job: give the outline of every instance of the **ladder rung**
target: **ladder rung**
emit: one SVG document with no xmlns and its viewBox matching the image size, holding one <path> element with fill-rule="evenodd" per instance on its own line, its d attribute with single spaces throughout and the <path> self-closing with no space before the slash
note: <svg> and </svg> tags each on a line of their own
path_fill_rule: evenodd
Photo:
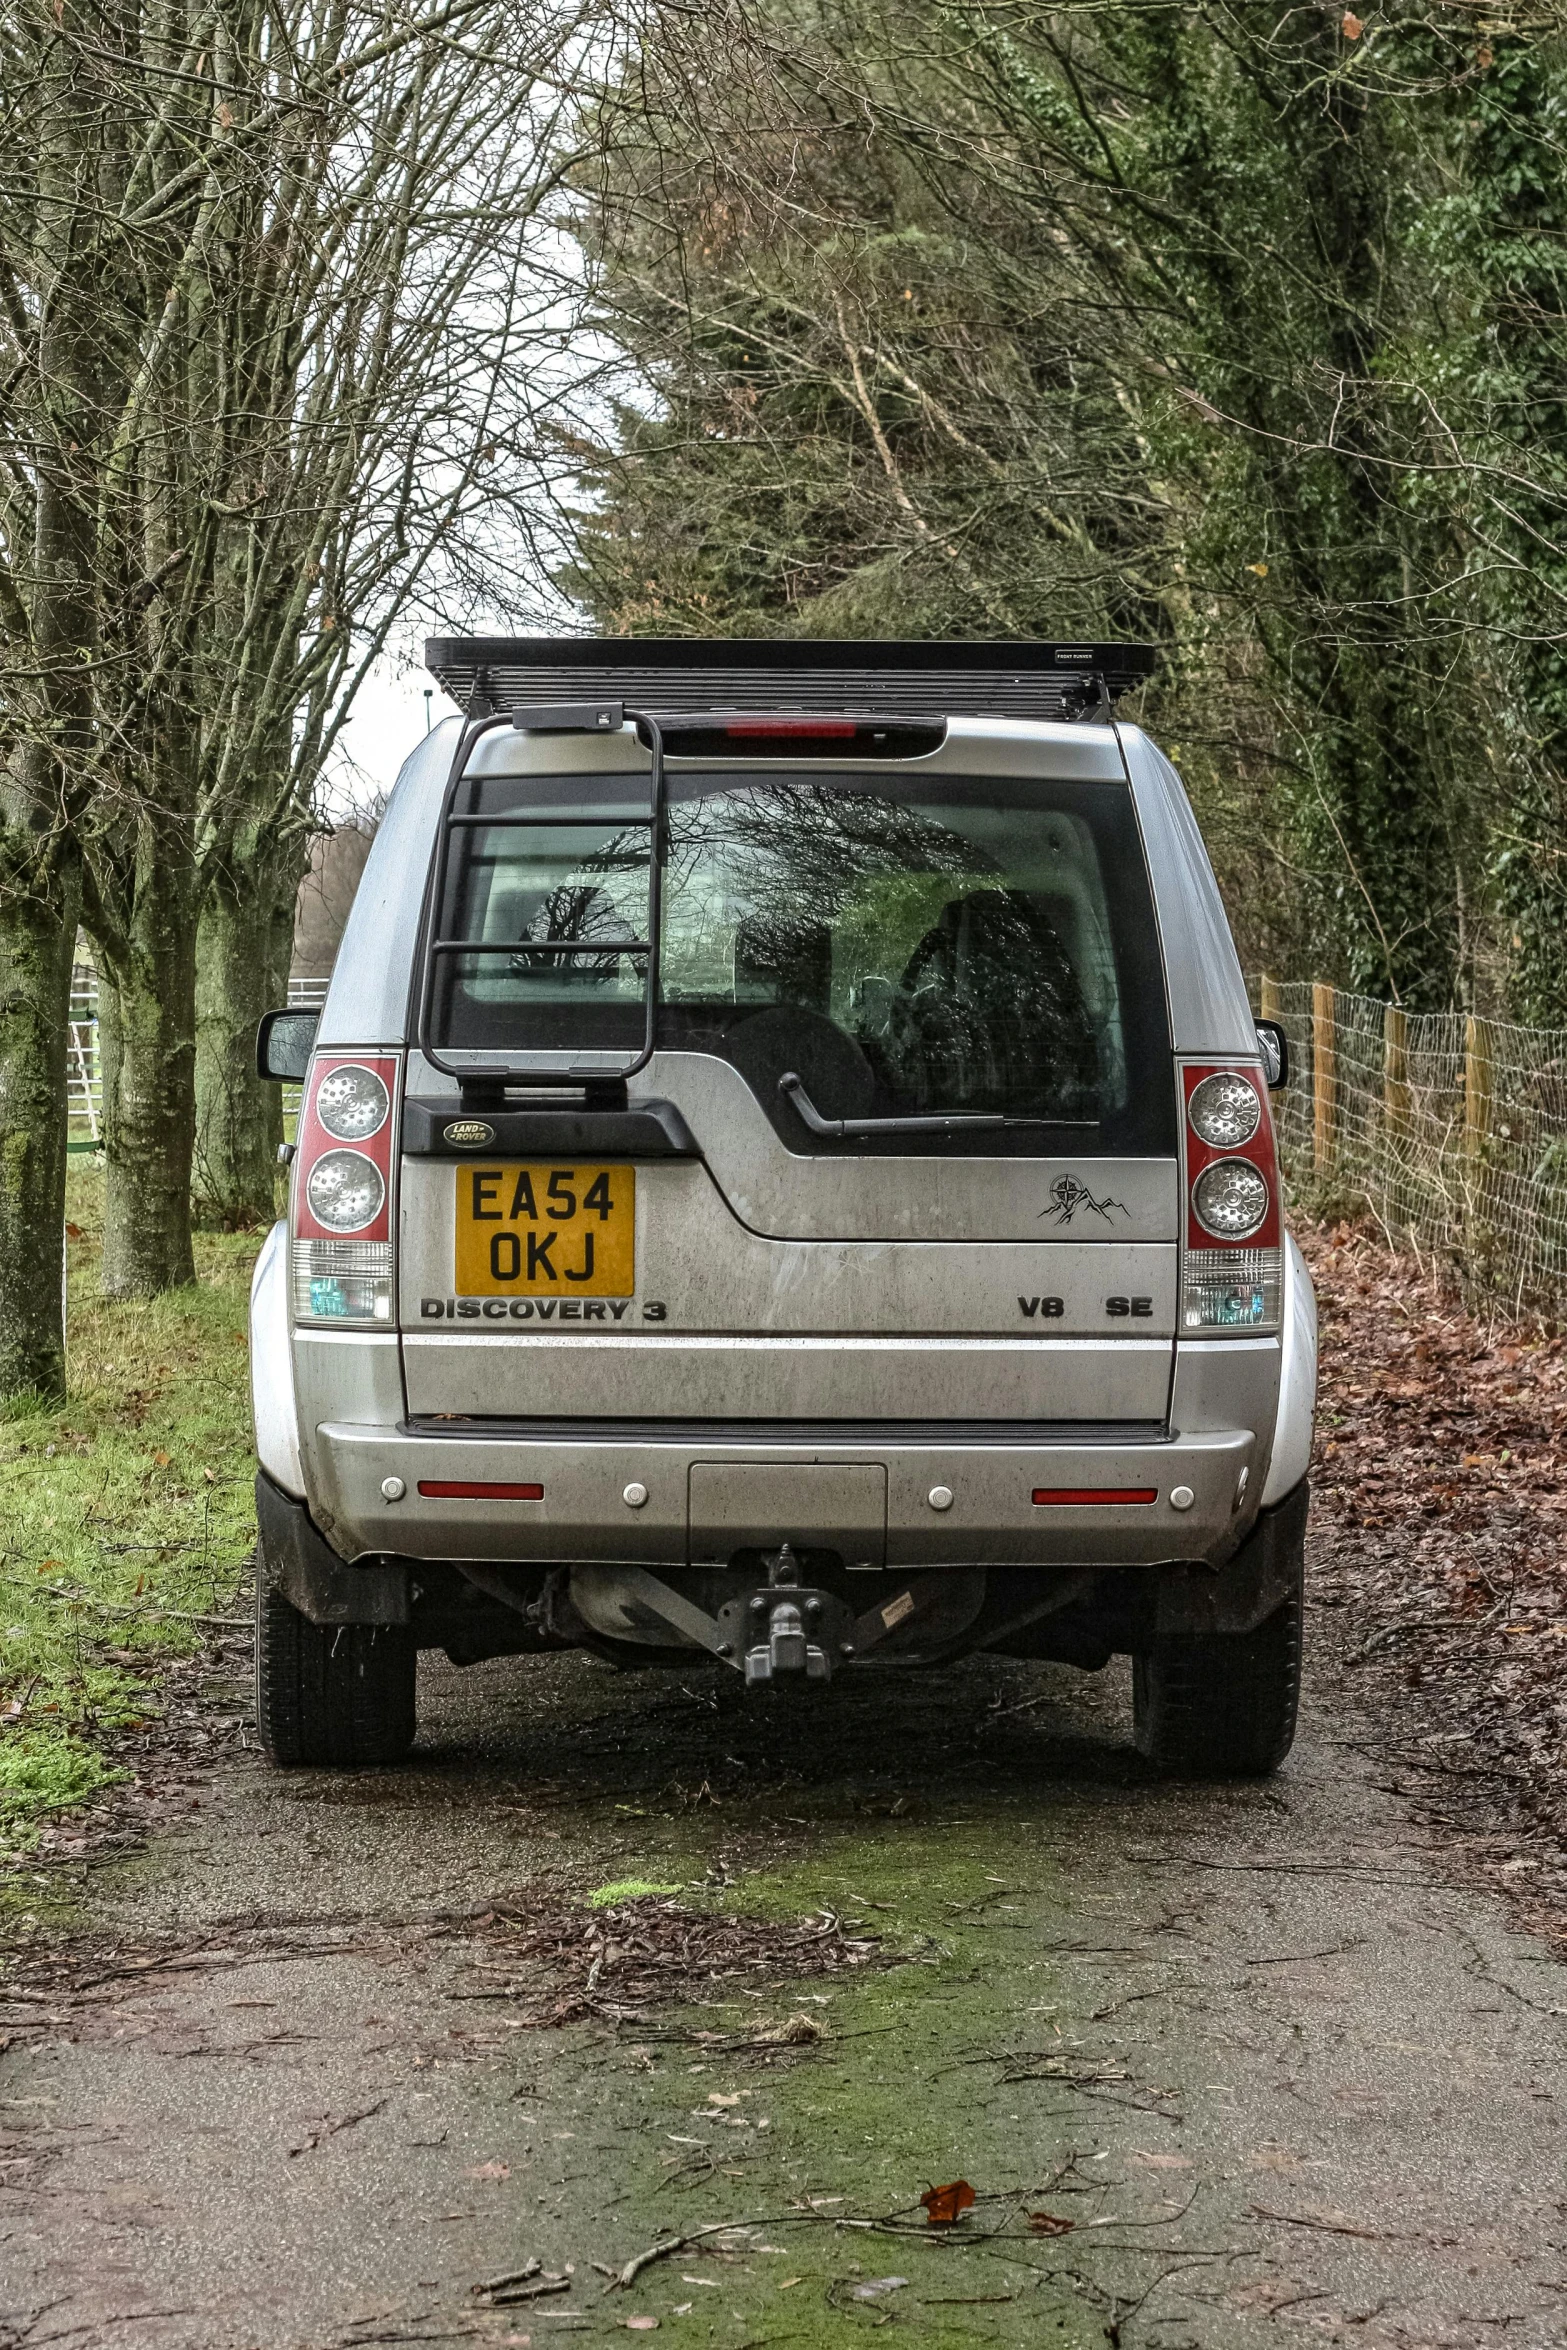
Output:
<svg viewBox="0 0 1567 2350">
<path fill-rule="evenodd" d="M 536 827 L 581 829 L 592 824 L 652 827 L 652 815 L 632 812 L 603 815 L 537 815 L 524 812 L 489 815 L 469 813 L 453 813 L 445 820 L 449 828 L 501 827 L 505 828 Z"/>
<path fill-rule="evenodd" d="M 616 942 L 558 941 L 477 942 L 452 939 L 432 941 L 429 950 L 433 954 L 505 954 L 514 956 L 528 954 L 548 956 L 570 954 L 630 955 L 650 953 L 649 943 L 644 941 Z"/>
</svg>

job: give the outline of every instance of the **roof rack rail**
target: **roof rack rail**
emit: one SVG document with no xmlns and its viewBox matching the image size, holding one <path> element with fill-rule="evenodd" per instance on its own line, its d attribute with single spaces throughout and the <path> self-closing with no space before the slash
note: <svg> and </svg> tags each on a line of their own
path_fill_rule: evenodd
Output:
<svg viewBox="0 0 1567 2350">
<path fill-rule="evenodd" d="M 424 664 L 464 710 L 512 713 L 531 705 L 600 696 L 622 698 L 653 714 L 852 711 L 857 716 L 937 717 L 978 716 L 1067 721 L 1107 717 L 1117 697 L 1142 683 L 1155 668 L 1156 648 L 1143 643 L 778 639 L 654 639 L 625 636 L 427 639 Z"/>
</svg>

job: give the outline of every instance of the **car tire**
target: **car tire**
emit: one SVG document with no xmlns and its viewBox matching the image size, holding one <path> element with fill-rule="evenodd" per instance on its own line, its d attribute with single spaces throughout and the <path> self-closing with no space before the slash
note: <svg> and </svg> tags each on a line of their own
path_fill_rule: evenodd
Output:
<svg viewBox="0 0 1567 2350">
<path fill-rule="evenodd" d="M 1249 1632 L 1166 1639 L 1133 1659 L 1134 1737 L 1139 1751 L 1165 1775 L 1212 1779 L 1262 1777 L 1276 1770 L 1290 1750 L 1295 1735 L 1302 1664 L 1303 1584 L 1299 1578 L 1285 1603 Z"/>
<path fill-rule="evenodd" d="M 258 1562 L 256 1645 L 257 1718 L 262 1749 L 274 1765 L 355 1768 L 396 1763 L 406 1756 L 416 1732 L 416 1646 L 406 1625 L 315 1625 L 273 1587 Z"/>
</svg>

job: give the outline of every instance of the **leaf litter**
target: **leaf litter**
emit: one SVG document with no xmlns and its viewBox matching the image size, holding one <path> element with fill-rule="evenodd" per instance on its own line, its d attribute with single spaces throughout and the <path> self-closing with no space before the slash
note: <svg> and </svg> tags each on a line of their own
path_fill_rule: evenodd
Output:
<svg viewBox="0 0 1567 2350">
<path fill-rule="evenodd" d="M 1422 1794 L 1440 1803 L 1440 1783 L 1452 1783 L 1471 1858 L 1505 1876 L 1538 1930 L 1560 1944 L 1567 1936 L 1567 1334 L 1547 1324 L 1476 1314 L 1368 1228 L 1342 1223 L 1299 1233 L 1317 1290 L 1323 1339 L 1309 1595 L 1318 1606 L 1342 1612 L 1345 1665 L 1376 1725 L 1368 1746 L 1423 1774 Z M 1499 1834 L 1473 1833 L 1483 1811 Z"/>
<path fill-rule="evenodd" d="M 559 2027 L 591 2017 L 634 2022 L 648 2005 L 688 2004 L 726 1986 L 760 1979 L 813 1980 L 893 1961 L 872 1933 L 847 1930 L 833 1911 L 785 1922 L 699 1908 L 673 1899 L 636 1898 L 585 1911 L 557 1891 L 529 1887 L 490 1902 L 474 1954 L 473 1978 L 453 1991 L 453 1998 L 520 2001 L 518 2021 L 535 2028 Z M 823 2026 L 802 2014 L 742 2036 L 735 2044 L 762 2051 L 804 2048 L 824 2038 Z"/>
</svg>

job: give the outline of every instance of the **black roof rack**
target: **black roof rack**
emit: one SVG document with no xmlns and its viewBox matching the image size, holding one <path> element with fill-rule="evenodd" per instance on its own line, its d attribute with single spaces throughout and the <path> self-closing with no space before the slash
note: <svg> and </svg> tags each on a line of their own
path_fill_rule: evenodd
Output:
<svg viewBox="0 0 1567 2350">
<path fill-rule="evenodd" d="M 628 637 L 537 637 L 529 638 L 431 638 L 425 643 L 425 666 L 464 709 L 486 702 L 496 713 L 596 695 L 615 696 L 653 713 L 835 711 L 858 716 L 936 717 L 977 716 L 1066 721 L 1107 714 L 1116 697 L 1143 682 L 1155 667 L 1156 649 L 1148 644 L 786 639 L 655 639 Z"/>
</svg>

